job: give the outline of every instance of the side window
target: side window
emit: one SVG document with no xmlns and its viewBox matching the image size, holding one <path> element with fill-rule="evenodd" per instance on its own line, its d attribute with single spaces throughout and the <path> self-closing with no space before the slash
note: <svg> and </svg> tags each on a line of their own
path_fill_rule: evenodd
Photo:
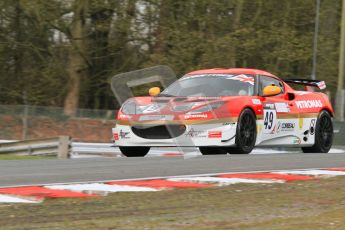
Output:
<svg viewBox="0 0 345 230">
<path fill-rule="evenodd" d="M 260 87 L 259 92 L 260 90 L 260 94 L 261 96 L 264 88 L 264 87 L 269 86 L 279 86 L 281 89 L 283 94 L 284 92 L 284 86 L 283 82 L 277 79 L 271 77 L 265 76 L 261 76 L 259 77 L 260 79 Z"/>
</svg>

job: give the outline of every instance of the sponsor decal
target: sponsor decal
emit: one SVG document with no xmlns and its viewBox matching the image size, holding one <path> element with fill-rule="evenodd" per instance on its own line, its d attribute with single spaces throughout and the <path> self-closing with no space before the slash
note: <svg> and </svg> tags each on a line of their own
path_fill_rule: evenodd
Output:
<svg viewBox="0 0 345 230">
<path fill-rule="evenodd" d="M 275 105 L 272 103 L 265 103 L 264 105 L 264 109 L 274 110 L 275 109 Z"/>
<path fill-rule="evenodd" d="M 201 114 L 186 114 L 184 115 L 184 119 L 199 118 L 208 118 L 208 115 L 203 113 Z"/>
<path fill-rule="evenodd" d="M 295 123 L 287 122 L 278 122 L 277 131 L 277 133 L 282 132 L 290 131 L 294 131 L 295 127 Z"/>
<path fill-rule="evenodd" d="M 293 140 L 293 144 L 301 144 L 301 139 L 298 137 L 297 137 Z"/>
<path fill-rule="evenodd" d="M 114 140 L 119 140 L 119 134 L 117 133 L 113 133 Z"/>
<path fill-rule="evenodd" d="M 322 102 L 320 101 L 322 100 L 304 100 L 302 101 L 297 101 L 295 102 L 297 106 L 299 109 L 310 108 L 322 108 L 323 106 Z"/>
<path fill-rule="evenodd" d="M 175 115 L 142 115 L 144 116 L 140 116 L 139 121 L 154 121 L 152 120 L 158 121 L 156 120 L 161 121 L 168 121 L 173 120 L 174 116 Z"/>
<path fill-rule="evenodd" d="M 234 122 L 229 122 L 231 123 L 228 122 L 226 123 L 221 124 L 224 126 L 229 126 L 227 125 L 233 126 L 237 124 Z"/>
<path fill-rule="evenodd" d="M 269 104 L 269 103 L 264 105 L 264 128 L 263 133 L 266 134 L 271 134 L 275 133 L 276 129 L 277 121 L 277 112 L 275 109 L 275 105 L 273 104 Z"/>
<path fill-rule="evenodd" d="M 260 99 L 252 99 L 252 103 L 255 105 L 261 105 L 261 103 Z"/>
<path fill-rule="evenodd" d="M 222 138 L 222 131 L 208 131 L 208 138 Z"/>
<path fill-rule="evenodd" d="M 191 138 L 200 137 L 206 137 L 206 135 L 205 131 L 194 130 L 192 127 L 185 135 L 187 137 L 193 137 Z"/>
<path fill-rule="evenodd" d="M 282 123 L 281 128 L 284 129 L 294 129 L 295 128 L 295 124 L 293 123 Z"/>
<path fill-rule="evenodd" d="M 129 139 L 130 137 L 129 136 L 129 132 L 125 132 L 121 130 L 120 129 L 119 137 L 122 139 Z"/>
<path fill-rule="evenodd" d="M 280 112 L 290 112 L 290 109 L 287 103 L 275 103 L 275 107 L 277 112 L 279 113 Z"/>
<path fill-rule="evenodd" d="M 310 94 L 310 92 L 306 91 L 295 91 L 295 94 L 302 96 L 305 95 Z"/>
<path fill-rule="evenodd" d="M 121 119 L 131 119 L 131 116 L 129 115 L 124 114 L 120 114 L 119 117 Z"/>
<path fill-rule="evenodd" d="M 254 78 L 249 76 L 243 75 L 245 74 L 242 74 L 238 75 L 227 79 L 237 80 L 245 83 L 250 83 L 248 84 L 254 85 Z"/>
</svg>

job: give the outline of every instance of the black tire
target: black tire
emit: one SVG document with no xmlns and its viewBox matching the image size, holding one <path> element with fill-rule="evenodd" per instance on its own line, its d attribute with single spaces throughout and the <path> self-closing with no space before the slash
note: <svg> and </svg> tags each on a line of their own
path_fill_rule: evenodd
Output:
<svg viewBox="0 0 345 230">
<path fill-rule="evenodd" d="M 204 155 L 222 155 L 227 154 L 227 151 L 225 149 L 217 147 L 199 147 L 199 149 L 203 156 Z"/>
<path fill-rule="evenodd" d="M 248 108 L 243 110 L 238 120 L 238 124 L 237 124 L 235 141 L 236 145 L 235 147 L 228 147 L 227 149 L 228 153 L 233 154 L 248 154 L 252 151 L 255 146 L 256 138 L 257 135 L 256 120 L 255 114 Z"/>
<path fill-rule="evenodd" d="M 150 148 L 151 147 L 119 147 L 121 153 L 127 157 L 143 157 L 149 152 Z"/>
<path fill-rule="evenodd" d="M 332 145 L 333 139 L 333 124 L 332 119 L 329 113 L 325 110 L 322 110 L 319 115 L 316 123 L 315 134 L 315 143 L 313 146 L 309 147 L 302 147 L 302 151 L 305 153 L 328 153 Z"/>
</svg>

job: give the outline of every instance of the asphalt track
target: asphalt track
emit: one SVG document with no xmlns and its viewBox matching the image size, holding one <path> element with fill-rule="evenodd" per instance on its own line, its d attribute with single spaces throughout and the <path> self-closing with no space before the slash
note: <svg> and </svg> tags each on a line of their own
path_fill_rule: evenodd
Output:
<svg viewBox="0 0 345 230">
<path fill-rule="evenodd" d="M 134 158 L 93 158 L 62 160 L 44 160 L 0 161 L 0 187 L 30 185 L 36 185 L 60 183 L 87 182 L 142 178 L 146 178 L 187 175 L 208 174 L 230 172 L 260 171 L 271 170 L 304 169 L 316 168 L 345 167 L 345 153 L 313 154 L 287 153 L 285 154 L 240 155 L 229 155 L 199 156 L 187 159 L 180 157 L 156 157 Z"/>
</svg>

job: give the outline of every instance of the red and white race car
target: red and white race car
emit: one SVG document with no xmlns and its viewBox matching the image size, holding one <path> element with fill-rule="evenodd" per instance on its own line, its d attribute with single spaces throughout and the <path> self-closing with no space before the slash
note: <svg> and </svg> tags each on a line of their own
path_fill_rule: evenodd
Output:
<svg viewBox="0 0 345 230">
<path fill-rule="evenodd" d="M 179 146 L 187 147 L 191 146 L 199 148 L 202 154 L 246 154 L 251 152 L 255 146 L 301 147 L 304 152 L 318 152 L 325 153 L 330 150 L 333 139 L 333 126 L 332 122 L 333 110 L 327 96 L 323 93 L 310 91 L 296 91 L 286 83 L 304 85 L 306 90 L 316 87 L 324 90 L 326 86 L 323 81 L 297 79 L 291 80 L 282 80 L 272 74 L 261 70 L 236 68 L 224 69 L 217 68 L 190 72 L 169 86 L 162 92 L 156 87 L 150 89 L 150 96 L 130 98 L 122 106 L 117 116 L 117 122 L 113 132 L 115 143 L 124 155 L 129 157 L 146 155 L 152 146 L 164 147 Z"/>
</svg>

